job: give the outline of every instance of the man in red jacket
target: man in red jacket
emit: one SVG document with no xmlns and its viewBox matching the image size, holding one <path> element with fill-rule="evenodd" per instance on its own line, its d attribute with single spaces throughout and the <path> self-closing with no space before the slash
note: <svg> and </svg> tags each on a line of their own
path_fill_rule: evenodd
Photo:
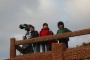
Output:
<svg viewBox="0 0 90 60">
<path fill-rule="evenodd" d="M 39 37 L 48 36 L 49 35 L 53 35 L 53 33 L 49 28 L 47 23 L 45 23 L 44 22 L 43 27 L 40 32 L 39 35 Z M 49 51 L 51 50 L 51 47 L 52 41 L 47 41 L 49 42 L 41 42 L 42 52 Z M 46 46 L 46 47 L 45 48 L 45 46 Z"/>
</svg>

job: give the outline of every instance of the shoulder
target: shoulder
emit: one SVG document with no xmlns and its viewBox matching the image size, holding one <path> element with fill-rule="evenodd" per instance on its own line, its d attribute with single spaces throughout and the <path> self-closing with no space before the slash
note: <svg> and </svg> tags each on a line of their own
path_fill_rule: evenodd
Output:
<svg viewBox="0 0 90 60">
<path fill-rule="evenodd" d="M 57 31 L 57 35 L 59 33 L 60 29 L 58 29 Z"/>
<path fill-rule="evenodd" d="M 50 28 L 46 29 L 50 32 L 52 32 L 52 30 Z"/>
<path fill-rule="evenodd" d="M 39 32 L 35 30 L 34 33 L 38 33 Z"/>
<path fill-rule="evenodd" d="M 38 32 L 41 33 L 43 30 L 42 29 Z"/>
<path fill-rule="evenodd" d="M 56 31 L 59 32 L 61 30 L 59 29 Z"/>
<path fill-rule="evenodd" d="M 43 28 L 39 31 L 42 32 L 44 29 Z"/>
<path fill-rule="evenodd" d="M 68 28 L 63 28 L 66 30 L 68 30 Z"/>
<path fill-rule="evenodd" d="M 49 31 L 49 32 L 52 36 L 54 33 L 50 30 Z"/>
<path fill-rule="evenodd" d="M 66 32 L 70 32 L 72 31 L 67 28 L 64 28 Z"/>
<path fill-rule="evenodd" d="M 49 32 L 53 32 L 50 30 L 49 28 Z"/>
<path fill-rule="evenodd" d="M 34 32 L 38 32 L 36 29 Z"/>
<path fill-rule="evenodd" d="M 57 32 L 61 30 L 59 29 L 58 29 Z"/>
</svg>

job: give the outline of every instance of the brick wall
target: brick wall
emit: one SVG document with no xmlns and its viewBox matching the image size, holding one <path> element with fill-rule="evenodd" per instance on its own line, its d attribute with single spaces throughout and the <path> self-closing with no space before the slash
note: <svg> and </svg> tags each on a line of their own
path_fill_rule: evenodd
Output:
<svg viewBox="0 0 90 60">
<path fill-rule="evenodd" d="M 20 56 L 16 56 L 16 57 L 9 60 L 52 60 L 52 53 L 50 52 L 41 52 L 43 53 L 38 53 L 28 54 Z"/>
</svg>

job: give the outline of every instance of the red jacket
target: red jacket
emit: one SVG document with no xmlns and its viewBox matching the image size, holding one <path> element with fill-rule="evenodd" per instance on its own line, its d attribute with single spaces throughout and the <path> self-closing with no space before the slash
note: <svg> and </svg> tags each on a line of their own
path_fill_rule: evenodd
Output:
<svg viewBox="0 0 90 60">
<path fill-rule="evenodd" d="M 48 29 L 50 28 L 45 28 L 41 29 L 41 30 L 39 34 L 39 37 L 51 35 L 53 35 L 53 32 Z"/>
<path fill-rule="evenodd" d="M 51 35 L 54 35 L 52 31 L 48 28 L 45 28 L 41 29 L 41 30 L 39 34 L 39 38 L 40 37 Z M 49 43 L 55 43 L 57 41 L 49 41 Z"/>
</svg>

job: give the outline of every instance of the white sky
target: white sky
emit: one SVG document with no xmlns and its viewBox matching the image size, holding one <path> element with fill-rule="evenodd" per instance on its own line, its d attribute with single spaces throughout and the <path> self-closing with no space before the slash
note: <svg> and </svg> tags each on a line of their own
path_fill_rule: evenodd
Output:
<svg viewBox="0 0 90 60">
<path fill-rule="evenodd" d="M 57 27 L 57 22 L 62 21 L 65 23 L 65 27 L 66 27 L 73 31 L 85 29 L 90 28 L 90 0 L 0 0 L 0 48 L 1 46 L 0 51 L 0 59 L 7 58 L 9 57 L 10 40 L 10 38 L 15 37 L 17 39 L 21 39 L 21 37 L 27 32 L 24 30 L 19 29 L 19 25 L 25 23 L 34 25 L 36 30 L 40 31 L 41 27 L 42 29 L 42 24 L 45 22 L 49 24 L 50 29 L 56 34 L 58 28 Z M 79 45 L 84 42 L 89 42 L 90 40 L 90 35 L 86 35 L 84 36 L 74 37 L 70 38 L 69 45 L 69 47 L 76 47 L 74 46 Z"/>
</svg>

